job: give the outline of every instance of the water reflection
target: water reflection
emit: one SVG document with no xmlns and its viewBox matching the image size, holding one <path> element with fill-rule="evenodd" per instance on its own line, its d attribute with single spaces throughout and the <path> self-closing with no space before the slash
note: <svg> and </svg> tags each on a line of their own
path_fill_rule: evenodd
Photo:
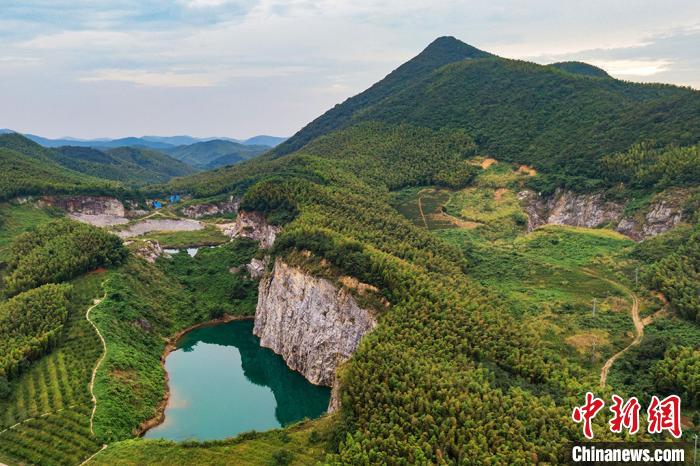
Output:
<svg viewBox="0 0 700 466">
<path fill-rule="evenodd" d="M 289 369 L 281 357 L 270 350 L 259 346 L 259 339 L 252 334 L 253 321 L 245 320 L 197 329 L 185 335 L 178 344 L 178 348 L 167 357 L 166 365 L 170 378 L 171 397 L 166 413 L 166 422 L 148 432 L 145 437 L 179 440 L 189 438 L 206 439 L 225 438 L 247 430 L 264 430 L 281 426 L 306 418 L 318 417 L 326 411 L 330 394 L 329 388 L 312 385 L 299 374 Z"/>
</svg>

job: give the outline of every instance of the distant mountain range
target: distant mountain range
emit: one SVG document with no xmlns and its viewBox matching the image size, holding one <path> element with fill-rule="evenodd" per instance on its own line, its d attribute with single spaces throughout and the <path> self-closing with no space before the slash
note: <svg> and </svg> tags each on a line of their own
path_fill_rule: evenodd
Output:
<svg viewBox="0 0 700 466">
<path fill-rule="evenodd" d="M 31 134 L 24 134 L 25 137 L 45 147 L 58 147 L 65 146 L 102 148 L 131 147 L 142 147 L 160 150 L 173 148 L 180 146 L 215 140 L 227 141 L 249 146 L 261 146 L 274 147 L 286 140 L 288 138 L 265 135 L 259 135 L 243 140 L 223 137 L 197 138 L 185 135 L 175 136 L 150 136 L 115 138 L 117 139 L 106 138 L 84 139 L 68 137 L 53 139 Z M 0 129 L 0 134 L 12 133 L 16 131 L 8 129 Z"/>
<path fill-rule="evenodd" d="M 34 194 L 42 192 L 73 191 L 80 187 L 103 190 L 117 182 L 125 186 L 136 186 L 167 181 L 171 178 L 195 173 L 197 169 L 175 159 L 160 151 L 141 147 L 127 147 L 96 149 L 90 147 L 66 146 L 55 148 L 46 148 L 18 133 L 6 132 L 0 135 L 0 158 L 4 161 L 3 168 L 18 166 L 22 168 L 19 172 L 0 178 L 0 195 Z"/>
<path fill-rule="evenodd" d="M 172 157 L 193 167 L 205 170 L 235 164 L 253 158 L 266 152 L 272 148 L 266 145 L 248 145 L 241 143 L 219 139 L 199 142 L 192 144 L 179 146 L 163 150 L 166 153 Z"/>
</svg>

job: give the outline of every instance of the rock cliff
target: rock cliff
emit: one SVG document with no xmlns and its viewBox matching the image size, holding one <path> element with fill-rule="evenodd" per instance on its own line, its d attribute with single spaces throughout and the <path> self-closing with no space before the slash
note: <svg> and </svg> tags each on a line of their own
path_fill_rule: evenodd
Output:
<svg viewBox="0 0 700 466">
<path fill-rule="evenodd" d="M 217 225 L 225 235 L 232 238 L 241 237 L 249 238 L 259 242 L 261 248 L 266 249 L 270 248 L 274 243 L 277 234 L 281 231 L 281 227 L 268 224 L 265 218 L 261 213 L 255 212 L 240 211 L 234 223 Z"/>
<path fill-rule="evenodd" d="M 182 214 L 187 217 L 198 219 L 206 216 L 219 215 L 228 213 L 237 212 L 241 201 L 230 196 L 229 201 L 209 204 L 199 204 L 187 206 L 182 208 Z"/>
<path fill-rule="evenodd" d="M 282 356 L 290 368 L 298 371 L 314 384 L 329 386 L 334 384 L 338 366 L 349 359 L 358 346 L 363 336 L 376 326 L 376 320 L 368 310 L 360 308 L 351 293 L 344 287 L 340 288 L 328 280 L 310 276 L 300 269 L 290 266 L 278 259 L 271 274 L 260 281 L 259 295 L 255 318 L 254 334 L 260 337 L 262 346 L 269 348 Z M 331 405 L 337 407 L 337 401 Z"/>
<path fill-rule="evenodd" d="M 159 242 L 152 240 L 147 240 L 134 243 L 130 242 L 124 243 L 128 245 L 133 244 L 132 250 L 134 254 L 144 259 L 150 263 L 154 263 L 164 252 Z"/>
<path fill-rule="evenodd" d="M 540 226 L 546 224 L 566 225 L 593 228 L 605 226 L 609 226 L 637 241 L 669 230 L 678 224 L 682 219 L 682 210 L 680 205 L 665 199 L 655 199 L 642 211 L 632 216 L 624 216 L 625 204 L 606 200 L 602 193 L 582 194 L 577 194 L 567 190 L 557 189 L 551 197 L 545 198 L 530 190 L 525 190 L 518 193 L 518 197 L 524 210 L 528 216 L 528 232 Z"/>
<path fill-rule="evenodd" d="M 128 213 L 121 201 L 113 197 L 101 196 L 44 196 L 38 201 L 38 205 L 52 206 L 65 211 L 69 217 L 75 220 L 99 226 L 107 226 L 128 223 Z"/>
</svg>

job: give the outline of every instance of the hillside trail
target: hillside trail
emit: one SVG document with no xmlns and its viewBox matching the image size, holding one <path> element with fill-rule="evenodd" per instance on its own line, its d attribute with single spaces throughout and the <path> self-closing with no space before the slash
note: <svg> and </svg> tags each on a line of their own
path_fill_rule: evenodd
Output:
<svg viewBox="0 0 700 466">
<path fill-rule="evenodd" d="M 610 369 L 616 360 L 632 347 L 640 344 L 644 335 L 644 327 L 652 322 L 653 318 L 660 313 L 665 311 L 666 302 L 664 298 L 661 299 L 664 303 L 664 308 L 653 316 L 650 316 L 642 320 L 639 314 L 639 300 L 636 294 L 631 290 L 622 284 L 608 278 L 604 277 L 589 269 L 583 269 L 583 272 L 599 279 L 607 282 L 616 287 L 625 291 L 632 299 L 632 305 L 630 312 L 635 329 L 635 336 L 632 342 L 624 348 L 613 355 L 605 362 L 601 370 L 600 381 L 600 386 L 605 387 L 607 378 Z"/>
<path fill-rule="evenodd" d="M 99 337 L 103 346 L 103 353 L 93 370 L 89 387 L 92 398 L 93 408 L 90 419 L 90 429 L 92 434 L 94 435 L 93 424 L 93 420 L 96 408 L 96 398 L 93 391 L 93 387 L 97 369 L 106 356 L 106 343 L 101 333 L 89 316 L 92 309 L 101 303 L 104 297 L 93 300 L 93 305 L 88 308 L 86 312 L 86 318 L 91 325 L 92 325 Z M 0 430 L 0 435 L 19 426 L 24 423 L 55 414 L 67 409 L 71 409 L 80 405 L 80 403 L 68 406 L 67 406 L 54 411 L 48 412 L 25 419 L 1 431 Z M 2 463 L 1 462 L 0 466 L 7 466 Z M 102 449 L 106 448 L 105 444 Z M 91 457 L 86 461 L 90 461 Z"/>
<path fill-rule="evenodd" d="M 445 210 L 439 212 L 438 216 L 450 222 L 454 225 L 459 228 L 463 228 L 472 229 L 483 225 L 482 223 L 466 220 L 453 216 L 449 214 Z M 418 206 L 420 215 L 424 225 L 427 230 L 430 230 L 422 205 L 422 194 L 418 194 Z"/>
<path fill-rule="evenodd" d="M 105 340 L 100 331 L 93 321 L 90 318 L 90 312 L 103 301 L 104 297 L 95 299 L 92 306 L 86 311 L 86 320 L 92 325 L 101 341 L 103 351 L 101 356 L 93 369 L 89 386 L 90 393 L 92 398 L 93 407 L 90 418 L 90 432 L 94 435 L 93 421 L 96 410 L 96 405 L 97 401 L 94 392 L 94 383 L 97 371 L 107 354 L 107 349 Z"/>
<path fill-rule="evenodd" d="M 635 329 L 636 335 L 633 341 L 627 346 L 612 356 L 606 361 L 601 370 L 600 384 L 601 388 L 605 386 L 608 373 L 613 364 L 618 358 L 632 347 L 638 345 L 642 340 L 644 333 L 644 324 L 640 318 L 639 313 L 639 302 L 637 296 L 630 292 L 633 302 L 631 310 L 631 314 Z"/>
<path fill-rule="evenodd" d="M 422 206 L 422 197 L 419 192 L 418 199 L 418 205 L 420 214 L 426 229 L 430 229 L 428 227 L 428 225 Z"/>
</svg>

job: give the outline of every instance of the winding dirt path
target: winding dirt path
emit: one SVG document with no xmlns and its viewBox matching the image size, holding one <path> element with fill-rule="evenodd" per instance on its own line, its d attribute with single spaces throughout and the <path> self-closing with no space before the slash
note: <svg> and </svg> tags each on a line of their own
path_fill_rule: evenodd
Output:
<svg viewBox="0 0 700 466">
<path fill-rule="evenodd" d="M 442 209 L 440 212 L 428 215 L 428 217 L 435 219 L 440 219 L 445 220 L 460 228 L 472 229 L 483 225 L 482 223 L 465 220 L 451 215 Z M 426 229 L 430 230 L 427 222 L 427 218 L 422 207 L 422 194 L 419 192 L 418 199 L 418 206 L 422 221 Z"/>
<path fill-rule="evenodd" d="M 422 207 L 422 196 L 419 192 L 418 199 L 418 205 L 420 214 L 426 229 L 430 229 L 428 227 L 427 221 Z"/>
<path fill-rule="evenodd" d="M 613 355 L 606 361 L 601 370 L 600 382 L 600 386 L 604 387 L 606 383 L 608 373 L 613 364 L 618 358 L 632 347 L 638 345 L 643 338 L 645 325 L 651 324 L 651 320 L 648 316 L 644 321 L 640 318 L 639 311 L 639 300 L 635 293 L 625 286 L 620 283 L 605 277 L 601 276 L 592 270 L 585 268 L 581 270 L 586 274 L 607 282 L 613 286 L 626 292 L 632 299 L 632 306 L 630 312 L 635 329 L 636 336 L 631 343 L 621 350 Z"/>
<path fill-rule="evenodd" d="M 89 388 L 92 399 L 93 407 L 90 418 L 90 432 L 94 435 L 93 423 L 96 407 L 97 400 L 93 390 L 96 373 L 107 354 L 107 349 L 105 340 L 100 331 L 93 321 L 90 318 L 90 313 L 95 307 L 101 303 L 104 298 L 95 299 L 93 304 L 86 312 L 86 320 L 92 325 L 100 339 L 103 347 L 103 351 L 101 356 L 93 369 Z"/>
<path fill-rule="evenodd" d="M 636 335 L 633 341 L 623 349 L 612 356 L 606 361 L 601 370 L 600 384 L 601 388 L 605 386 L 608 373 L 614 362 L 623 354 L 632 347 L 639 344 L 643 338 L 645 325 L 640 318 L 639 313 L 639 302 L 637 296 L 629 290 L 627 290 L 632 298 L 633 302 L 631 310 L 631 314 L 635 329 Z"/>
<path fill-rule="evenodd" d="M 82 466 L 88 463 L 95 457 L 109 446 L 107 444 L 103 444 L 103 445 L 100 450 L 99 450 L 95 453 L 82 462 L 79 466 Z"/>
</svg>

